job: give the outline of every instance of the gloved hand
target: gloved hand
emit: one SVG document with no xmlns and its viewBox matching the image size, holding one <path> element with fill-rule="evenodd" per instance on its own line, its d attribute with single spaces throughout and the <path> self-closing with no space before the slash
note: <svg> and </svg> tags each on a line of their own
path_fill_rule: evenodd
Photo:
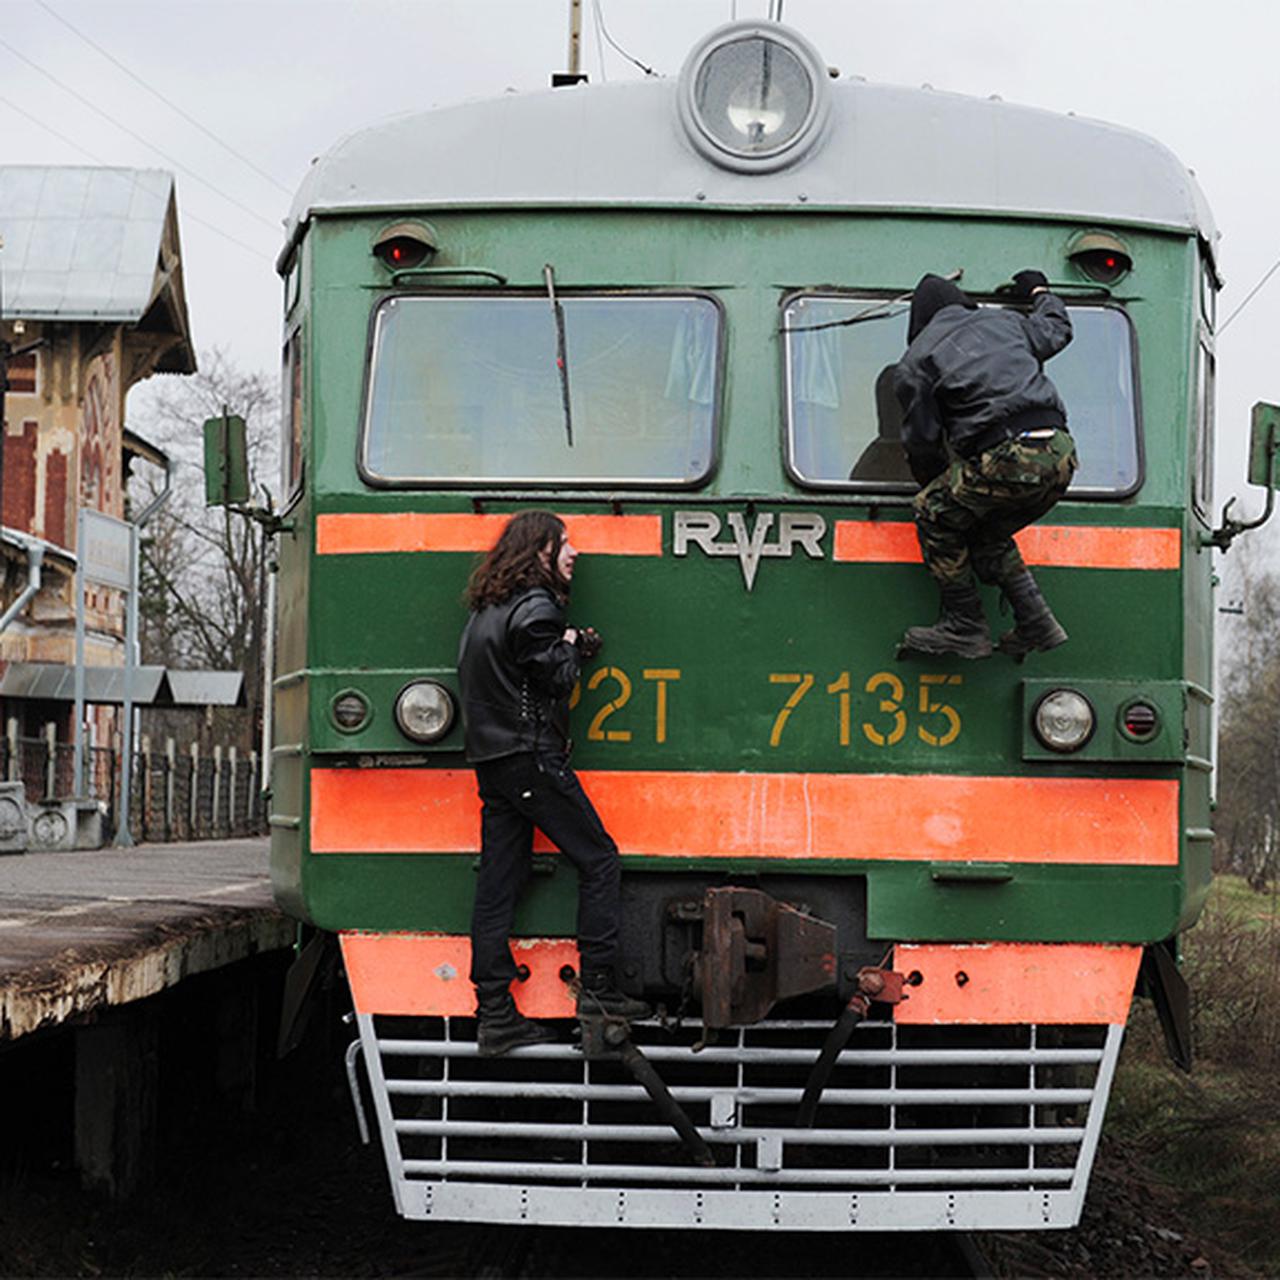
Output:
<svg viewBox="0 0 1280 1280">
<path fill-rule="evenodd" d="M 575 644 L 583 660 L 589 660 L 595 657 L 600 651 L 603 645 L 603 639 L 593 627 L 578 628 Z"/>
<path fill-rule="evenodd" d="M 1015 297 L 1022 299 L 1029 299 L 1037 288 L 1048 288 L 1048 281 L 1046 277 L 1041 271 L 1034 269 L 1024 269 L 1015 274 L 1012 278 L 1013 285 L 1012 292 Z"/>
</svg>

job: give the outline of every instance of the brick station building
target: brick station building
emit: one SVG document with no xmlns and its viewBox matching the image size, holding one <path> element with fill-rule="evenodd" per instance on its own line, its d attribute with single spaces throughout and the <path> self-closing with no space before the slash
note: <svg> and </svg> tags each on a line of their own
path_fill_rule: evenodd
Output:
<svg viewBox="0 0 1280 1280">
<path fill-rule="evenodd" d="M 160 453 L 124 427 L 128 390 L 157 372 L 191 373 L 196 367 L 185 297 L 174 181 L 169 172 L 117 168 L 0 166 L 0 333 L 16 349 L 39 344 L 9 362 L 3 430 L 3 505 L 0 511 L 0 548 L 4 569 L 0 610 L 8 609 L 29 583 L 32 547 L 43 548 L 40 589 L 0 634 L 0 718 L 18 718 L 20 734 L 34 738 L 47 723 L 57 723 L 59 740 L 70 738 L 71 704 L 42 698 L 26 664 L 74 665 L 74 575 L 78 508 L 84 506 L 124 519 L 126 478 L 134 460 L 163 461 Z M 89 586 L 86 602 L 86 665 L 103 667 L 123 665 L 124 607 L 121 592 Z M 115 736 L 117 708 L 99 705 L 91 717 L 94 737 L 105 743 Z"/>
</svg>

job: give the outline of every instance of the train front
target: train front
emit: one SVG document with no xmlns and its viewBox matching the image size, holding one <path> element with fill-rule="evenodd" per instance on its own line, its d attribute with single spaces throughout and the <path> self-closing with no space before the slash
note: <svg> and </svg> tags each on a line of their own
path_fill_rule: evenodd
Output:
<svg viewBox="0 0 1280 1280">
<path fill-rule="evenodd" d="M 1199 910 L 1208 877 L 1210 618 L 1207 510 L 1214 279 L 1207 214 L 1184 170 L 1158 145 L 1118 129 L 991 102 L 835 80 L 806 41 L 783 27 L 745 22 L 715 31 L 692 52 L 678 80 L 552 90 L 438 111 L 357 134 L 319 161 L 299 198 L 285 254 L 289 533 L 281 537 L 272 860 L 277 897 L 297 917 L 340 934 L 371 1094 L 398 1208 L 409 1218 L 705 1228 L 878 1229 L 1055 1227 L 1077 1221 L 1139 965 L 1176 1007 L 1171 941 Z M 478 797 L 463 755 L 456 662 L 466 576 L 511 513 L 532 505 L 560 512 L 580 553 L 569 617 L 605 637 L 574 695 L 575 768 L 624 855 L 622 986 L 660 1009 L 623 1044 L 573 1020 L 575 873 L 550 846 L 537 845 L 518 921 L 519 1007 L 560 1027 L 560 1040 L 489 1061 L 476 1055 L 467 932 L 479 847 Z M 1076 338 L 1047 369 L 1065 399 L 1083 463 L 1069 498 L 1019 539 L 1071 641 L 1027 660 L 898 659 L 898 637 L 937 609 L 910 520 L 911 495 L 887 373 L 905 348 L 905 294 L 924 271 L 952 272 L 983 305 L 1010 305 L 997 287 L 1021 267 L 1041 268 L 1070 306 Z"/>
</svg>

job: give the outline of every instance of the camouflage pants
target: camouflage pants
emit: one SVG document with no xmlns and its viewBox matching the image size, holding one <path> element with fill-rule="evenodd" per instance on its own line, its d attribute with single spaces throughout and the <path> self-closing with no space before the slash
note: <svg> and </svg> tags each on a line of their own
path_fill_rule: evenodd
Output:
<svg viewBox="0 0 1280 1280">
<path fill-rule="evenodd" d="M 1064 494 L 1078 465 L 1075 447 L 1069 432 L 1058 430 L 1045 440 L 1007 440 L 968 460 L 957 459 L 915 496 L 913 507 L 924 563 L 940 586 L 971 586 L 974 573 L 985 584 L 999 584 L 1025 567 L 1012 535 L 1048 512 Z"/>
</svg>

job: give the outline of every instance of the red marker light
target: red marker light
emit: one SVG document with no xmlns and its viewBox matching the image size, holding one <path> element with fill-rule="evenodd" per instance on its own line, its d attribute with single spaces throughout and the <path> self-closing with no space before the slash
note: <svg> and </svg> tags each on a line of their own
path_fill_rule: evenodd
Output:
<svg viewBox="0 0 1280 1280">
<path fill-rule="evenodd" d="M 1123 719 L 1124 728 L 1129 736 L 1136 739 L 1146 739 L 1154 735 L 1158 728 L 1158 717 L 1155 708 L 1143 702 L 1135 702 L 1125 709 Z"/>
<path fill-rule="evenodd" d="M 406 234 L 385 237 L 374 245 L 373 251 L 386 267 L 393 269 L 411 269 L 417 267 L 434 252 L 434 245 L 421 236 Z"/>
</svg>

